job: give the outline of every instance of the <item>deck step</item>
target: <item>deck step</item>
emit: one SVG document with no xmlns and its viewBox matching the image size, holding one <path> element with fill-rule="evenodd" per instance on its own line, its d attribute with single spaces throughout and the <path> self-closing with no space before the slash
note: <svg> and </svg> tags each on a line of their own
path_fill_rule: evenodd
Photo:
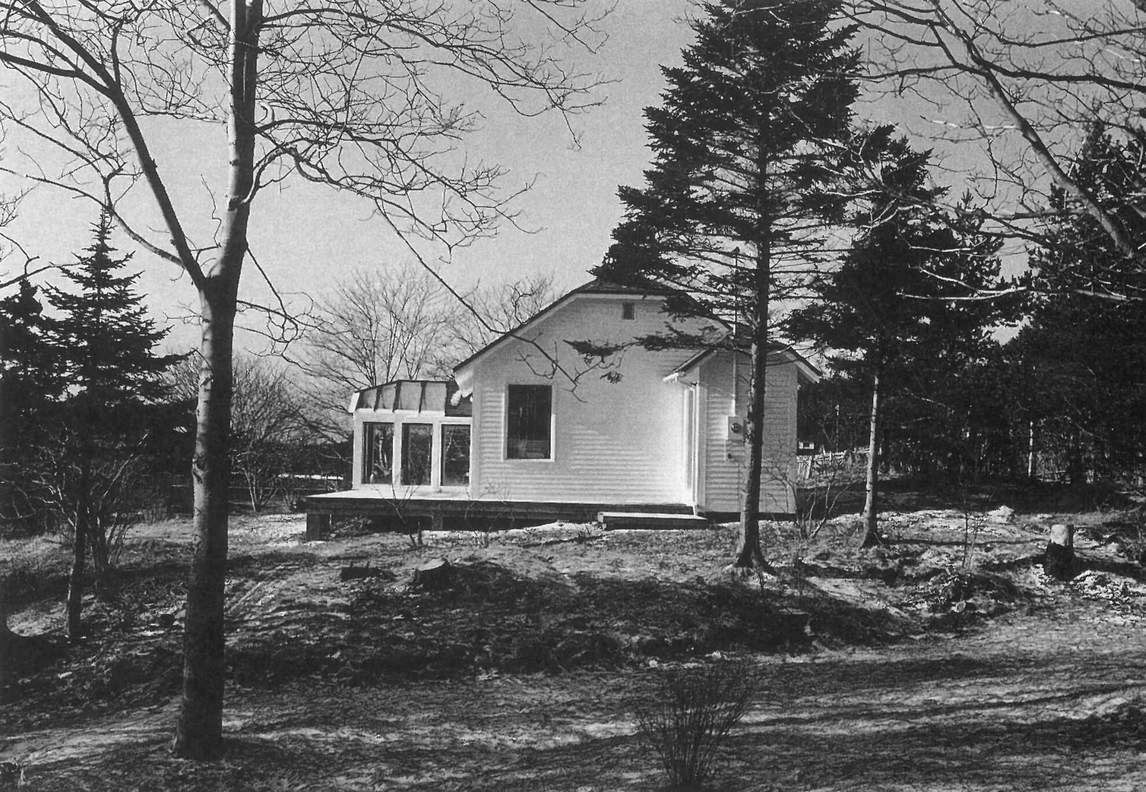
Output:
<svg viewBox="0 0 1146 792">
<path fill-rule="evenodd" d="M 619 512 L 603 511 L 597 514 L 597 522 L 606 530 L 626 528 L 631 529 L 690 529 L 707 528 L 712 523 L 706 518 L 689 514 L 673 513 Z"/>
</svg>

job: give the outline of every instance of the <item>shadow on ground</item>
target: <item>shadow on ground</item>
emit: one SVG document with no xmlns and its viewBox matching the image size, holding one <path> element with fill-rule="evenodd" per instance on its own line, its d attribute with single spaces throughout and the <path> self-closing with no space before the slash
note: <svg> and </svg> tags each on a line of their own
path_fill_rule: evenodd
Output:
<svg viewBox="0 0 1146 792">
<path fill-rule="evenodd" d="M 426 592 L 391 580 L 389 575 L 353 584 L 348 603 L 297 602 L 266 617 L 257 629 L 236 634 L 229 651 L 232 678 L 245 685 L 266 685 L 308 674 L 330 675 L 356 684 L 389 677 L 435 678 L 482 673 L 555 673 L 587 668 L 612 669 L 657 660 L 705 656 L 715 652 L 771 652 L 805 650 L 815 637 L 851 643 L 878 643 L 907 629 L 902 619 L 885 611 L 868 611 L 809 587 L 799 597 L 761 590 L 753 584 L 698 580 L 683 583 L 650 578 L 632 580 L 587 574 L 523 576 L 500 564 L 483 561 L 456 566 L 449 589 Z"/>
<path fill-rule="evenodd" d="M 1134 646 L 1110 661 L 1105 682 L 1078 673 L 1089 665 L 1086 652 L 1076 647 L 1050 652 L 1004 642 L 977 656 L 945 655 L 945 646 L 930 646 L 922 654 L 761 665 L 762 684 L 746 719 L 726 743 L 712 790 L 793 790 L 1134 789 L 1144 778 L 1139 759 L 1146 737 Z M 30 777 L 36 789 L 397 789 L 418 792 L 654 790 L 662 787 L 656 759 L 640 740 L 632 716 L 634 705 L 656 695 L 655 672 L 630 670 L 619 674 L 575 673 L 554 678 L 545 676 L 344 688 L 328 682 L 256 697 L 238 694 L 225 759 L 200 765 L 173 760 L 159 740 L 145 739 L 117 748 L 39 763 Z"/>
</svg>

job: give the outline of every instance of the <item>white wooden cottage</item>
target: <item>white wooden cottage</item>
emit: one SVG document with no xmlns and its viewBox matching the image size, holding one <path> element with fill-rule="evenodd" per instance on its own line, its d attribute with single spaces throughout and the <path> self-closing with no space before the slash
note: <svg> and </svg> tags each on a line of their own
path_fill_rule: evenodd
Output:
<svg viewBox="0 0 1146 792">
<path fill-rule="evenodd" d="M 606 360 L 586 360 L 568 342 L 623 343 L 662 332 L 673 322 L 663 310 L 665 295 L 596 280 L 571 291 L 519 327 L 494 341 L 455 368 L 453 382 L 404 381 L 382 384 L 354 394 L 350 405 L 354 431 L 353 490 L 309 497 L 307 511 L 321 520 L 341 512 L 439 520 L 483 517 L 516 520 L 593 519 L 602 511 L 698 515 L 711 519 L 728 519 L 739 512 L 747 457 L 743 431 L 749 369 L 748 354 L 721 348 L 650 350 L 634 344 Z M 817 370 L 792 350 L 779 348 L 770 353 L 767 377 L 762 512 L 781 517 L 794 513 L 797 390 L 818 378 Z M 698 320 L 688 320 L 681 329 L 727 335 L 727 328 L 703 328 Z"/>
</svg>

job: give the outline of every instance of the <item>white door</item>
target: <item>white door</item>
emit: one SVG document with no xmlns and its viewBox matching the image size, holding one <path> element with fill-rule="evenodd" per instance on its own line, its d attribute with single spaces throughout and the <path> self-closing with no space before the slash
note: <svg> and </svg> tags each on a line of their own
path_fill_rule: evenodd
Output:
<svg viewBox="0 0 1146 792">
<path fill-rule="evenodd" d="M 682 446 L 684 454 L 684 479 L 683 483 L 686 501 L 689 505 L 697 505 L 698 466 L 697 461 L 697 451 L 696 386 L 692 385 L 684 389 L 683 404 L 683 439 Z"/>
</svg>

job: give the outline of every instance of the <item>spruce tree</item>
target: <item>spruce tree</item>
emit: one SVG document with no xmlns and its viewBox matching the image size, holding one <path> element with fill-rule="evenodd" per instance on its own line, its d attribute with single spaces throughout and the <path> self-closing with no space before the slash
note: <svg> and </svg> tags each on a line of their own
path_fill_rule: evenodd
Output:
<svg viewBox="0 0 1146 792">
<path fill-rule="evenodd" d="M 926 321 L 926 303 L 903 295 L 928 291 L 923 267 L 931 251 L 948 245 L 933 202 L 940 191 L 926 187 L 926 153 L 912 151 L 903 140 L 889 140 L 890 129 L 882 128 L 870 135 L 868 149 L 873 179 L 869 199 L 860 203 L 850 218 L 857 234 L 839 267 L 816 283 L 813 301 L 787 318 L 787 333 L 793 337 L 813 341 L 818 348 L 836 352 L 830 359 L 834 369 L 868 384 L 869 402 L 864 518 L 865 528 L 861 546 L 868 547 L 882 542 L 877 528 L 878 462 L 882 398 L 886 398 L 886 377 L 910 340 L 917 336 Z"/>
<path fill-rule="evenodd" d="M 646 109 L 647 127 L 654 159 L 643 188 L 625 187 L 618 191 L 627 211 L 598 275 L 623 282 L 657 282 L 678 288 L 686 299 L 669 300 L 669 309 L 677 314 L 718 318 L 743 326 L 745 333 L 727 343 L 750 348 L 751 360 L 746 431 L 748 465 L 743 486 L 740 540 L 732 568 L 766 568 L 760 544 L 759 526 L 766 360 L 770 343 L 769 308 L 814 257 L 820 241 L 819 222 L 837 217 L 840 209 L 825 187 L 832 179 L 833 150 L 846 136 L 851 105 L 857 92 L 853 77 L 857 58 L 848 46 L 852 30 L 839 22 L 840 0 L 722 0 L 703 5 L 704 15 L 692 24 L 697 41 L 683 52 L 683 66 L 663 69 L 668 84 L 660 106 Z M 702 343 L 709 339 L 679 337 L 668 341 L 684 345 Z"/>
<path fill-rule="evenodd" d="M 1004 292 L 1010 284 L 1001 275 L 1002 265 L 998 255 L 1002 243 L 997 235 L 983 232 L 983 214 L 975 208 L 968 194 L 953 209 L 943 213 L 949 236 L 945 247 L 937 248 L 926 260 L 922 291 L 910 293 L 916 301 L 924 297 L 926 320 L 910 344 L 905 345 L 897 370 L 902 372 L 897 393 L 901 395 L 897 421 L 905 427 L 899 430 L 913 445 L 917 472 L 941 476 L 946 483 L 962 486 L 972 483 L 985 468 L 986 417 L 999 410 L 998 386 L 987 370 L 1000 349 L 993 332 L 1001 325 L 1017 322 L 1022 300 L 1015 294 L 988 299 L 966 299 L 968 293 Z"/>
<path fill-rule="evenodd" d="M 991 287 L 999 274 L 994 245 L 973 238 L 973 228 L 960 218 L 974 217 L 969 211 L 952 218 L 934 203 L 944 192 L 928 184 L 928 151 L 914 151 L 904 139 L 892 139 L 892 128 L 884 126 L 864 135 L 853 170 L 857 195 L 863 195 L 850 212 L 849 223 L 855 235 L 839 266 L 816 282 L 814 299 L 787 318 L 786 330 L 793 337 L 811 340 L 820 350 L 829 351 L 832 368 L 868 386 L 868 460 L 865 483 L 863 548 L 882 542 L 878 528 L 879 468 L 888 396 L 916 384 L 939 381 L 940 361 L 951 361 L 954 351 L 974 343 L 994 315 L 996 305 L 943 300 L 955 282 L 960 288 Z"/>
<path fill-rule="evenodd" d="M 1016 358 L 1040 387 L 1021 394 L 1044 456 L 1063 469 L 1073 483 L 1084 479 L 1089 470 L 1113 475 L 1140 468 L 1146 460 L 1146 358 L 1146 300 L 1109 301 L 1094 295 L 1141 293 L 1146 284 L 1134 261 L 1120 256 L 1093 217 L 1076 212 L 1065 192 L 1053 189 L 1051 207 L 1055 212 L 1042 229 L 1041 244 L 1031 251 L 1030 262 L 1035 287 L 1043 296 L 1033 301 L 1029 323 L 1008 346 L 1012 357 Z M 1100 126 L 1093 127 L 1081 147 L 1071 176 L 1088 185 L 1097 202 L 1115 217 L 1141 249 L 1146 243 L 1146 220 L 1126 197 L 1140 195 L 1146 174 L 1146 143 L 1141 129 L 1119 136 Z"/>
<path fill-rule="evenodd" d="M 989 327 L 1001 318 L 1006 302 L 947 300 L 968 288 L 996 288 L 1000 269 L 996 243 L 978 234 L 975 216 L 966 202 L 952 216 L 935 203 L 944 191 L 930 185 L 928 166 L 930 152 L 913 151 L 905 139 L 892 139 L 891 127 L 880 127 L 864 136 L 860 159 L 853 163 L 855 184 L 867 183 L 848 218 L 855 235 L 839 266 L 815 282 L 813 300 L 787 317 L 786 330 L 791 337 L 808 340 L 827 353 L 834 370 L 866 385 L 869 394 L 863 548 L 883 542 L 878 527 L 879 472 L 889 397 L 910 395 L 930 406 L 951 407 L 952 396 L 963 391 L 952 385 L 967 374 L 970 363 L 979 361 Z M 939 429 L 929 417 L 918 417 L 938 433 Z M 944 410 L 962 415 L 966 410 Z M 960 422 L 957 433 L 967 428 Z"/>
<path fill-rule="evenodd" d="M 62 387 L 47 319 L 36 287 L 26 278 L 20 280 L 14 293 L 0 299 L 0 522 L 3 526 L 18 525 L 27 528 L 43 528 L 42 495 L 31 471 L 46 426 L 52 422 L 51 414 Z"/>
<path fill-rule="evenodd" d="M 93 228 L 94 240 L 73 267 L 64 270 L 65 277 L 75 288 L 69 292 L 54 288 L 48 291 L 49 304 L 60 314 L 53 324 L 55 339 L 61 350 L 62 373 L 70 384 L 74 401 L 91 412 L 84 420 L 98 422 L 99 428 L 115 428 L 116 421 L 131 417 L 131 409 L 150 402 L 164 394 L 163 374 L 178 357 L 155 354 L 155 347 L 168 335 L 169 329 L 158 328 L 142 304 L 142 296 L 134 289 L 139 274 L 121 274 L 133 256 L 113 257 L 116 251 L 110 244 L 110 218 L 104 213 Z"/>
<path fill-rule="evenodd" d="M 156 354 L 155 348 L 168 334 L 149 318 L 134 287 L 138 274 L 121 274 L 132 256 L 115 257 L 110 241 L 110 218 L 104 212 L 93 230 L 94 242 L 64 275 L 75 289 L 69 292 L 54 287 L 48 291 L 48 301 L 58 314 L 52 326 L 61 372 L 68 388 L 58 439 L 47 474 L 58 494 L 57 505 L 73 528 L 73 560 L 67 598 L 68 632 L 73 641 L 79 637 L 85 561 L 89 544 L 99 587 L 109 565 L 109 532 L 122 522 L 130 489 L 130 477 L 146 439 L 139 412 L 165 392 L 162 375 L 179 357 Z"/>
<path fill-rule="evenodd" d="M 45 427 L 51 422 L 54 402 L 60 391 L 60 380 L 55 374 L 53 349 L 48 336 L 47 323 L 36 287 L 25 277 L 18 282 L 16 292 L 0 299 L 0 534 L 12 527 L 37 530 L 45 529 L 44 494 L 34 470 Z M 7 626 L 7 604 L 0 589 L 0 659 L 11 636 Z M 0 688 L 5 674 L 0 669 Z"/>
</svg>

